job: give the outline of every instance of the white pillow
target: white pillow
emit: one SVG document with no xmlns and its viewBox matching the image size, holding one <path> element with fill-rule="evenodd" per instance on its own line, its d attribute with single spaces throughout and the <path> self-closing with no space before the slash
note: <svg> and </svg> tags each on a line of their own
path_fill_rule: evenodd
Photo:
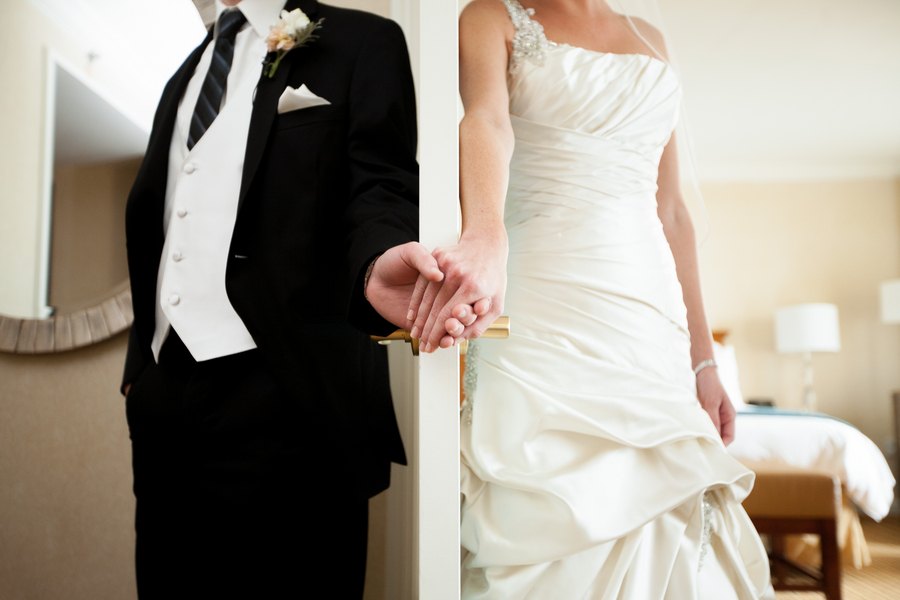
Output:
<svg viewBox="0 0 900 600">
<path fill-rule="evenodd" d="M 724 346 L 718 342 L 714 342 L 714 358 L 717 364 L 718 375 L 722 384 L 732 403 L 736 408 L 745 404 L 740 389 L 738 374 L 738 369 L 735 354 L 735 349 L 733 345 L 728 345 Z"/>
</svg>

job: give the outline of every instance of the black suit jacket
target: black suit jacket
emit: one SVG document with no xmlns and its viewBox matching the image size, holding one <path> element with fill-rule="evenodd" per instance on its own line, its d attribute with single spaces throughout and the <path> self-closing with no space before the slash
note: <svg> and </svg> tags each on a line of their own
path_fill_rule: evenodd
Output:
<svg viewBox="0 0 900 600">
<path fill-rule="evenodd" d="M 396 23 L 367 13 L 321 5 L 314 0 L 289 0 L 284 9 L 301 8 L 312 20 L 325 19 L 317 41 L 287 53 L 273 78 L 261 76 L 256 90 L 245 156 L 237 219 L 229 252 L 225 284 L 229 299 L 284 388 L 302 409 L 296 425 L 297 436 L 306 441 L 310 471 L 301 475 L 329 476 L 332 484 L 361 497 L 370 497 L 389 486 L 390 461 L 406 463 L 389 390 L 386 352 L 367 336 L 391 332 L 395 327 L 380 317 L 362 297 L 361 283 L 368 264 L 388 248 L 418 239 L 418 178 L 414 89 L 404 37 Z M 167 84 L 156 113 L 147 152 L 126 205 L 126 234 L 135 319 L 131 332 L 123 382 L 133 382 L 153 358 L 150 348 L 154 327 L 157 274 L 164 241 L 163 216 L 169 149 L 179 101 L 211 36 L 211 32 Z M 287 85 L 297 88 L 303 84 L 332 103 L 277 115 L 277 101 Z"/>
</svg>

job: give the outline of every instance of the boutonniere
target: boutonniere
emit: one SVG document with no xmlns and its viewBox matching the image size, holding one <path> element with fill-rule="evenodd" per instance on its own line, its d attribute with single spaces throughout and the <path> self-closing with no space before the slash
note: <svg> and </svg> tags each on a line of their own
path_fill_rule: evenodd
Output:
<svg viewBox="0 0 900 600">
<path fill-rule="evenodd" d="M 270 78 L 274 77 L 276 71 L 283 57 L 290 51 L 304 46 L 319 38 L 313 33 L 322 26 L 324 18 L 312 23 L 307 15 L 300 9 L 296 9 L 290 12 L 283 10 L 277 23 L 270 28 L 270 32 L 266 40 L 268 51 L 264 64 L 263 74 Z"/>
</svg>

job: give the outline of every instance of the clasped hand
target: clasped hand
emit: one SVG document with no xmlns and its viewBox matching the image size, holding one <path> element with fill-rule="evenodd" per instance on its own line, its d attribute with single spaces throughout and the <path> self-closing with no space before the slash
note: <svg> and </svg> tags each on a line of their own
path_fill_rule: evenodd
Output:
<svg viewBox="0 0 900 600">
<path fill-rule="evenodd" d="M 479 338 L 502 312 L 506 286 L 507 243 L 505 238 L 463 237 L 458 244 L 435 249 L 430 255 L 423 245 L 414 242 L 393 248 L 376 260 L 367 288 L 367 296 L 378 312 L 389 321 L 410 330 L 413 338 L 421 339 L 420 350 L 427 353 L 457 344 L 462 340 Z"/>
<path fill-rule="evenodd" d="M 420 339 L 420 350 L 426 353 L 458 344 L 462 339 L 474 339 L 480 337 L 496 318 L 502 314 L 506 287 L 506 268 L 508 250 L 506 239 L 487 236 L 464 236 L 457 245 L 434 249 L 432 254 L 445 278 L 438 282 L 419 277 L 412 295 L 407 316 L 414 323 L 410 336 Z"/>
</svg>

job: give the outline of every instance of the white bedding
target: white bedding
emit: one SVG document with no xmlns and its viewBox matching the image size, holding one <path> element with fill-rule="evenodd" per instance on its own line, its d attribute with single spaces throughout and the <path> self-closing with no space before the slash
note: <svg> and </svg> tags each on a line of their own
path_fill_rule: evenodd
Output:
<svg viewBox="0 0 900 600">
<path fill-rule="evenodd" d="M 824 470 L 838 476 L 851 500 L 868 515 L 879 521 L 888 514 L 893 500 L 895 480 L 885 459 L 878 447 L 867 437 L 850 425 L 836 420 L 812 416 L 758 415 L 738 412 L 735 440 L 727 449 L 734 458 L 753 460 L 777 460 L 796 466 Z"/>
<path fill-rule="evenodd" d="M 879 521 L 888 514 L 893 501 L 895 480 L 881 451 L 871 440 L 852 426 L 837 420 L 809 415 L 764 415 L 742 412 L 754 409 L 744 404 L 740 391 L 733 346 L 723 346 L 717 343 L 715 347 L 715 356 L 723 385 L 738 411 L 735 440 L 727 449 L 734 458 L 750 460 L 777 460 L 796 466 L 824 470 L 838 476 L 851 500 L 868 515 Z"/>
</svg>

